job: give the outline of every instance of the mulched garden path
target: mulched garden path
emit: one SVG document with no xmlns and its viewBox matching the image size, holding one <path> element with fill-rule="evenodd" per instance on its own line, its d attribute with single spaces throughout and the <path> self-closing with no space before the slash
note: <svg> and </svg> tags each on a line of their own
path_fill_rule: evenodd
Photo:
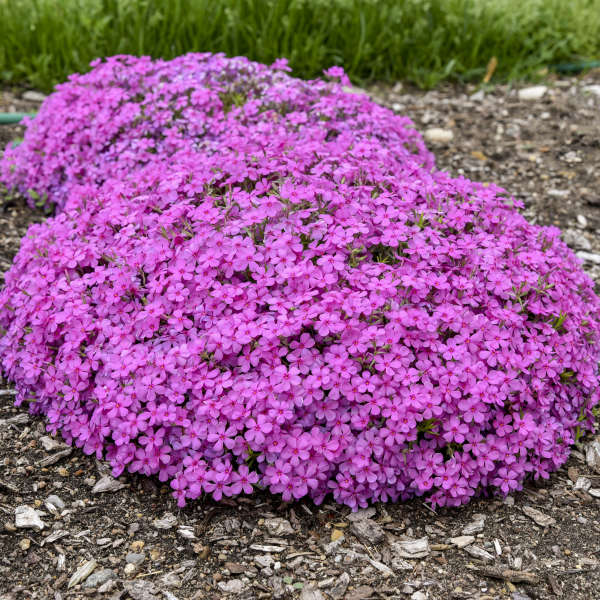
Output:
<svg viewBox="0 0 600 600">
<path fill-rule="evenodd" d="M 154 600 L 238 598 L 324 600 L 398 599 L 427 600 L 509 598 L 513 600 L 560 598 L 587 600 L 600 597 L 600 444 L 595 456 L 590 436 L 575 449 L 569 462 L 548 481 L 527 484 L 525 490 L 505 499 L 480 499 L 463 508 L 432 511 L 420 502 L 379 505 L 352 515 L 347 508 L 329 504 L 318 507 L 309 502 L 284 503 L 266 494 L 215 503 L 209 498 L 179 510 L 165 487 L 158 480 L 128 475 L 112 480 L 103 464 L 46 436 L 43 422 L 13 408 L 10 385 L 0 378 L 0 600 L 84 598 Z M 536 223 L 561 226 L 566 240 L 585 260 L 585 269 L 600 282 L 600 71 L 577 78 L 549 81 L 542 98 L 525 100 L 515 87 L 497 86 L 481 91 L 452 85 L 426 93 L 400 86 L 370 89 L 370 94 L 412 118 L 419 130 L 444 129 L 426 134 L 447 142 L 431 142 L 439 168 L 474 179 L 496 182 L 525 203 L 525 215 Z M 43 220 L 44 215 L 30 211 L 20 199 L 0 193 L 0 273 L 7 269 L 29 224 Z M 19 90 L 0 93 L 0 111 L 36 109 L 36 101 L 22 101 Z M 44 525 L 42 530 L 16 527 L 16 508 L 24 505 L 36 510 Z M 19 127 L 0 126 L 0 145 L 23 135 Z"/>
</svg>

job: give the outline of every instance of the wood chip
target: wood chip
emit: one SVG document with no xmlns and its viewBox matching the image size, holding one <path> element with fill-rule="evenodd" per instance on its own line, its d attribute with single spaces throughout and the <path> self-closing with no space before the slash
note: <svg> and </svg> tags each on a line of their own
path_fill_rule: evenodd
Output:
<svg viewBox="0 0 600 600">
<path fill-rule="evenodd" d="M 54 454 L 44 458 L 37 462 L 37 466 L 42 468 L 49 466 L 58 462 L 63 458 L 69 456 L 72 452 L 72 448 L 67 448 Z"/>
<path fill-rule="evenodd" d="M 531 518 L 535 523 L 543 527 L 553 526 L 556 525 L 556 520 L 553 518 L 532 507 L 524 506 L 522 509 L 524 514 Z"/>
<path fill-rule="evenodd" d="M 535 573 L 524 571 L 519 571 L 508 569 L 503 569 L 495 567 L 489 567 L 479 567 L 475 570 L 481 575 L 514 583 L 525 583 L 533 585 L 536 585 L 540 583 L 540 579 Z"/>
</svg>

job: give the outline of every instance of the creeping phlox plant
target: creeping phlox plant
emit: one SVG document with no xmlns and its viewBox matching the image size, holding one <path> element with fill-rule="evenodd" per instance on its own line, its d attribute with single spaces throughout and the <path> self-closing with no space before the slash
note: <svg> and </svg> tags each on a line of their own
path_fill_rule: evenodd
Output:
<svg viewBox="0 0 600 600">
<path fill-rule="evenodd" d="M 374 138 L 400 157 L 411 157 L 428 168 L 433 165 L 433 159 L 408 117 L 392 116 L 390 111 L 372 102 L 365 94 L 344 93 L 341 86 L 321 81 L 301 81 L 286 74 L 289 68 L 283 59 L 268 67 L 242 57 L 227 59 L 223 55 L 188 54 L 171 61 L 153 61 L 148 58 L 119 56 L 92 63 L 96 68 L 84 75 L 75 74 L 45 101 L 37 117 L 29 125 L 23 144 L 16 150 L 7 149 L 0 167 L 0 177 L 7 185 L 28 194 L 31 202 L 56 204 L 61 209 L 70 187 L 86 183 L 98 185 L 110 177 L 124 178 L 157 156 L 164 158 L 184 149 L 220 151 L 220 146 L 236 123 L 261 129 L 271 119 L 277 119 L 282 130 L 324 129 L 330 136 L 351 131 L 359 148 L 363 137 Z M 328 71 L 329 78 L 351 84 L 341 69 L 334 67 Z"/>
<path fill-rule="evenodd" d="M 598 403 L 599 301 L 573 253 L 561 242 L 558 230 L 529 225 L 500 189 L 435 172 L 418 136 L 388 111 L 331 83 L 301 82 L 250 62 L 201 56 L 174 60 L 187 87 L 182 102 L 210 95 L 204 85 L 221 86 L 218 72 L 204 79 L 196 74 L 214 60 L 235 70 L 255 96 L 225 108 L 223 101 L 198 110 L 192 123 L 167 101 L 146 121 L 134 118 L 98 147 L 91 132 L 107 119 L 87 112 L 88 146 L 62 139 L 53 159 L 50 129 L 35 119 L 32 139 L 6 157 L 4 171 L 11 184 L 44 191 L 63 208 L 58 215 L 30 228 L 0 293 L 0 355 L 2 367 L 17 384 L 17 402 L 47 416 L 50 429 L 89 453 L 110 460 L 115 476 L 127 469 L 169 481 L 180 504 L 209 492 L 216 499 L 265 488 L 287 500 L 307 496 L 320 503 L 328 494 L 354 509 L 373 501 L 423 496 L 434 505 L 461 505 L 477 494 L 518 490 L 527 476 L 544 477 L 564 463 L 576 438 L 593 424 L 592 408 Z M 105 64 L 96 67 L 103 85 L 99 100 L 123 93 L 127 72 L 154 72 L 147 60 L 120 59 L 107 63 L 123 71 L 114 83 Z M 63 121 L 90 100 L 83 92 L 72 105 L 64 101 Z M 121 167 L 111 144 L 130 149 Z M 170 146 L 161 121 L 178 140 Z M 159 88 L 145 90 L 160 104 Z M 56 95 L 70 96 L 68 83 Z"/>
</svg>

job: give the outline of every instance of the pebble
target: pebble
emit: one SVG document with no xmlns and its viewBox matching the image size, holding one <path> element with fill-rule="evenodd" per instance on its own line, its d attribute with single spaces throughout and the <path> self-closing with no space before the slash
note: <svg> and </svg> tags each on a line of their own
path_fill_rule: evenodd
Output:
<svg viewBox="0 0 600 600">
<path fill-rule="evenodd" d="M 411 596 L 411 600 L 427 600 L 427 597 L 424 592 L 423 592 L 419 590 L 414 592 Z"/>
<path fill-rule="evenodd" d="M 155 594 L 159 591 L 153 582 L 146 580 L 135 580 L 137 581 L 127 582 L 123 585 L 126 591 L 133 600 L 155 600 L 158 598 Z"/>
<path fill-rule="evenodd" d="M 104 476 L 96 482 L 91 492 L 95 494 L 101 493 L 108 492 L 114 492 L 121 489 L 126 486 L 114 478 L 108 476 Z"/>
<path fill-rule="evenodd" d="M 584 261 L 596 264 L 600 264 L 600 254 L 597 254 L 584 251 L 579 251 L 575 254 Z M 599 465 L 600 468 L 600 462 Z"/>
<path fill-rule="evenodd" d="M 218 586 L 220 590 L 224 592 L 229 593 L 239 594 L 244 590 L 245 586 L 243 582 L 239 579 L 233 579 L 225 582 L 223 581 L 218 582 Z"/>
<path fill-rule="evenodd" d="M 586 449 L 586 464 L 597 473 L 600 473 L 600 441 L 596 440 L 590 443 L 589 443 Z M 594 255 L 598 257 L 598 262 L 600 265 L 600 255 Z M 579 256 L 582 253 L 578 253 Z"/>
<path fill-rule="evenodd" d="M 98 588 L 102 586 L 109 581 L 117 579 L 116 573 L 111 569 L 102 569 L 91 574 L 86 580 L 83 585 L 83 588 Z"/>
<path fill-rule="evenodd" d="M 164 575 L 160 578 L 160 582 L 163 586 L 167 587 L 176 588 L 180 588 L 182 584 L 181 578 L 179 577 L 177 573 L 171 572 Z"/>
<path fill-rule="evenodd" d="M 584 235 L 577 231 L 572 229 L 568 229 L 563 232 L 563 238 L 565 242 L 569 247 L 586 251 L 590 251 L 592 248 L 591 244 L 587 238 Z"/>
<path fill-rule="evenodd" d="M 522 509 L 524 514 L 531 518 L 535 523 L 543 527 L 551 526 L 556 525 L 556 520 L 552 517 L 546 515 L 540 511 L 532 507 L 524 506 Z"/>
<path fill-rule="evenodd" d="M 377 544 L 381 542 L 385 539 L 385 533 L 382 527 L 377 523 L 371 519 L 365 519 L 352 523 L 350 529 L 362 542 L 370 544 Z"/>
<path fill-rule="evenodd" d="M 96 560 L 92 559 L 84 562 L 73 574 L 69 580 L 67 587 L 69 589 L 74 586 L 84 581 L 91 575 L 98 565 Z"/>
<path fill-rule="evenodd" d="M 392 551 L 397 557 L 414 559 L 419 558 L 424 558 L 430 554 L 430 549 L 427 536 L 422 538 L 413 540 L 404 540 L 395 542 L 391 545 Z"/>
<path fill-rule="evenodd" d="M 40 530 L 43 530 L 46 525 L 41 519 L 36 510 L 27 505 L 22 505 L 15 508 L 15 526 L 18 528 L 28 528 Z"/>
<path fill-rule="evenodd" d="M 144 553 L 135 553 L 131 552 L 126 554 L 125 558 L 126 562 L 135 565 L 139 565 L 144 561 L 146 557 Z"/>
<path fill-rule="evenodd" d="M 454 134 L 451 130 L 439 128 L 430 128 L 424 131 L 424 137 L 427 141 L 437 143 L 447 143 L 453 140 Z"/>
<path fill-rule="evenodd" d="M 19 548 L 20 546 L 21 550 L 26 551 L 30 548 L 31 544 L 31 540 L 28 538 L 23 538 L 19 543 Z"/>
<path fill-rule="evenodd" d="M 66 506 L 64 502 L 59 496 L 55 495 L 51 495 L 46 498 L 45 504 L 46 508 L 52 512 L 62 512 Z"/>
<path fill-rule="evenodd" d="M 474 101 L 480 101 L 484 100 L 485 96 L 485 94 L 484 90 L 480 90 L 470 95 L 470 99 Z"/>
<path fill-rule="evenodd" d="M 600 85 L 598 84 L 592 84 L 594 85 L 589 85 L 584 87 L 583 90 L 586 92 L 593 94 L 600 97 Z"/>
<path fill-rule="evenodd" d="M 177 518 L 171 512 L 165 512 L 160 519 L 155 519 L 152 523 L 154 528 L 162 530 L 166 530 L 170 529 L 175 526 L 177 522 Z"/>
<path fill-rule="evenodd" d="M 454 537 L 449 539 L 449 542 L 459 548 L 463 548 L 475 541 L 475 537 L 471 535 L 464 535 L 462 536 Z"/>
<path fill-rule="evenodd" d="M 137 566 L 136 565 L 131 563 L 127 563 L 124 568 L 124 572 L 125 576 L 130 577 L 134 575 L 137 570 Z"/>
<path fill-rule="evenodd" d="M 591 480 L 586 477 L 579 477 L 576 481 L 574 485 L 574 489 L 577 490 L 589 491 L 590 487 L 591 489 L 592 484 Z"/>
<path fill-rule="evenodd" d="M 318 587 L 312 584 L 308 584 L 303 586 L 300 597 L 301 600 L 326 600 L 324 595 L 318 588 Z"/>
<path fill-rule="evenodd" d="M 22 100 L 33 102 L 43 102 L 47 96 L 43 93 L 31 90 L 27 90 L 29 91 L 24 92 L 22 96 Z"/>
<path fill-rule="evenodd" d="M 546 93 L 548 89 L 547 86 L 540 85 L 538 86 L 534 86 L 523 88 L 518 91 L 518 96 L 520 100 L 537 100 L 543 97 Z"/>
<path fill-rule="evenodd" d="M 465 526 L 462 530 L 463 535 L 467 536 L 479 533 L 483 531 L 486 518 L 486 515 L 480 514 L 473 514 L 473 521 Z"/>
<path fill-rule="evenodd" d="M 281 518 L 271 518 L 266 520 L 265 518 L 264 525 L 270 535 L 275 536 L 280 536 L 291 535 L 295 532 L 291 524 L 288 520 Z"/>
<path fill-rule="evenodd" d="M 578 214 L 577 216 L 577 220 L 578 224 L 581 228 L 585 228 L 588 226 L 588 222 L 587 218 L 583 215 L 582 214 Z"/>
<path fill-rule="evenodd" d="M 47 451 L 51 451 L 61 447 L 64 445 L 56 439 L 49 436 L 42 436 L 39 440 L 43 447 Z"/>
<path fill-rule="evenodd" d="M 376 511 L 374 507 L 369 507 L 367 508 L 358 510 L 358 511 L 351 513 L 347 515 L 346 520 L 351 522 L 355 522 L 369 518 L 370 518 L 376 515 Z"/>
<path fill-rule="evenodd" d="M 194 533 L 194 531 L 193 527 L 189 526 L 180 526 L 177 531 L 178 535 L 181 537 L 185 539 L 193 540 L 197 539 Z"/>
</svg>

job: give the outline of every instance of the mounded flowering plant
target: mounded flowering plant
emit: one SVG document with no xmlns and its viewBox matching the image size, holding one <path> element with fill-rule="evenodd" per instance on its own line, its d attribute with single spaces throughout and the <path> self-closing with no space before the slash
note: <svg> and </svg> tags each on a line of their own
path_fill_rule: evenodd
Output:
<svg viewBox="0 0 600 600">
<path fill-rule="evenodd" d="M 418 136 L 388 112 L 332 83 L 300 82 L 279 73 L 255 98 L 203 113 L 202 119 L 227 122 L 221 133 L 183 135 L 177 145 L 136 159 L 134 150 L 121 169 L 118 157 L 89 155 L 91 177 L 86 169 L 88 147 L 65 143 L 56 152 L 73 155 L 70 163 L 50 170 L 58 179 L 35 178 L 50 150 L 34 153 L 28 143 L 5 158 L 11 183 L 54 196 L 62 211 L 45 223 L 31 227 L 0 292 L 0 355 L 3 370 L 17 383 L 18 401 L 47 416 L 50 429 L 89 453 L 109 460 L 116 476 L 127 469 L 168 480 L 180 505 L 207 492 L 217 499 L 265 488 L 287 500 L 308 496 L 320 503 L 327 495 L 355 509 L 370 502 L 424 497 L 433 505 L 461 505 L 477 494 L 518 490 L 526 477 L 544 477 L 564 463 L 576 438 L 593 425 L 592 408 L 598 403 L 599 301 L 578 260 L 559 238 L 559 230 L 529 225 L 502 190 L 435 172 Z M 322 90 L 305 107 L 300 99 L 292 112 L 284 101 L 295 87 Z M 118 143 L 141 141 L 134 126 Z M 243 114 L 262 102 L 264 107 L 248 119 Z M 120 58 L 116 62 L 135 69 L 136 60 Z M 77 163 L 83 172 L 66 170 Z"/>
<path fill-rule="evenodd" d="M 366 95 L 343 92 L 342 86 L 322 81 L 305 81 L 290 77 L 286 60 L 278 60 L 270 67 L 240 57 L 229 59 L 220 54 L 188 54 L 171 61 L 153 61 L 147 57 L 118 56 L 92 63 L 95 67 L 85 75 L 75 74 L 44 102 L 36 118 L 29 121 L 24 141 L 17 149 L 8 148 L 0 165 L 0 177 L 7 186 L 27 195 L 32 203 L 62 206 L 71 187 L 87 183 L 98 185 L 110 177 L 124 178 L 157 156 L 164 159 L 183 149 L 219 152 L 221 143 L 238 123 L 246 127 L 263 127 L 269 119 L 278 118 L 281 128 L 296 130 L 322 127 L 330 136 L 352 131 L 359 148 L 362 137 L 376 138 L 392 152 L 409 157 L 429 168 L 433 165 L 433 157 L 407 117 L 393 116 L 390 111 L 374 103 Z M 341 69 L 334 67 L 327 71 L 328 79 L 350 85 Z"/>
</svg>

